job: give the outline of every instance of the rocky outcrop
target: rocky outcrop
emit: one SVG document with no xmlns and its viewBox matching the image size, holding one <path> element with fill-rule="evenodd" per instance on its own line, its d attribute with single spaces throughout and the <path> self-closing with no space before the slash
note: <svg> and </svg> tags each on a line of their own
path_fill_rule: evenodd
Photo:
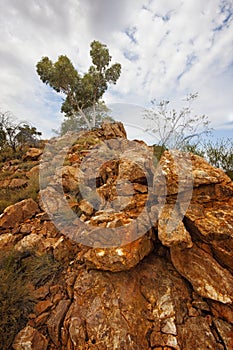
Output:
<svg viewBox="0 0 233 350">
<path fill-rule="evenodd" d="M 233 279 L 231 274 L 225 269 L 220 265 L 217 262 L 210 253 L 208 253 L 201 249 L 194 245 L 191 249 L 187 249 L 171 248 L 171 259 L 174 266 L 180 274 L 186 278 L 192 285 L 195 291 L 204 298 L 208 298 L 219 301 L 225 304 L 233 302 Z M 221 280 L 221 284 L 219 283 Z"/>
<path fill-rule="evenodd" d="M 1 224 L 0 247 L 4 248 L 10 246 L 21 252 L 34 250 L 39 254 L 49 252 L 64 266 L 59 280 L 46 281 L 45 285 L 33 289 L 37 302 L 25 328 L 18 333 L 13 344 L 13 349 L 46 349 L 50 350 L 119 349 L 166 349 L 187 350 L 194 349 L 233 350 L 233 217 L 232 213 L 233 195 L 233 183 L 221 170 L 213 168 L 203 159 L 197 156 L 176 151 L 165 152 L 159 162 L 154 158 L 152 149 L 142 142 L 127 140 L 122 124 L 105 124 L 103 128 L 86 133 L 55 139 L 45 149 L 40 168 L 41 185 L 40 208 L 31 200 L 21 202 L 6 209 L 0 219 Z"/>
<path fill-rule="evenodd" d="M 29 148 L 25 147 L 25 149 L 21 149 L 14 155 L 17 159 L 8 160 L 0 166 L 0 214 L 2 214 L 5 208 L 11 205 L 15 204 L 21 200 L 32 197 L 35 199 L 38 191 L 39 191 L 38 179 L 39 175 L 39 160 L 30 160 L 32 159 L 23 160 L 24 152 Z M 43 152 L 39 148 L 38 151 Z"/>
<path fill-rule="evenodd" d="M 20 179 L 14 178 L 16 179 L 9 179 L 0 181 L 0 187 L 3 189 L 16 189 L 27 186 L 28 181 L 24 179 Z"/>
<path fill-rule="evenodd" d="M 84 152 L 79 151 L 71 165 L 62 166 L 64 159 L 63 151 L 64 145 L 68 146 L 70 142 L 70 136 L 67 140 L 63 138 L 62 148 L 59 153 L 57 149 L 57 143 L 50 145 L 45 150 L 42 161 L 40 176 L 43 187 L 40 200 L 41 205 L 48 213 L 57 226 L 61 228 L 61 232 L 87 247 L 81 257 L 88 266 L 103 270 L 118 271 L 130 269 L 135 266 L 147 255 L 153 250 L 155 236 L 151 227 L 150 219 L 146 203 L 149 198 L 149 193 L 152 189 L 153 153 L 144 143 L 127 140 L 122 124 L 105 124 L 102 129 L 88 134 L 87 140 L 91 140 L 92 145 L 85 144 Z M 47 178 L 47 169 L 50 165 L 53 170 Z M 72 146 L 72 152 L 77 149 L 79 142 Z M 70 154 L 66 155 L 71 160 Z M 83 134 L 79 136 L 84 138 Z"/>
<path fill-rule="evenodd" d="M 29 326 L 28 326 L 22 330 L 16 337 L 13 345 L 13 349 L 16 350 L 22 350 L 26 349 L 31 350 L 31 349 L 38 350 L 46 350 L 48 346 L 48 342 L 46 338 L 35 329 Z"/>
<path fill-rule="evenodd" d="M 26 153 L 23 158 L 25 160 L 38 160 L 41 155 L 42 155 L 43 152 L 44 151 L 38 148 L 30 148 Z"/>
<path fill-rule="evenodd" d="M 29 219 L 37 213 L 39 212 L 39 209 L 37 203 L 32 199 L 26 199 L 14 205 L 10 206 L 5 209 L 3 213 L 0 217 L 0 227 L 5 228 L 13 228 L 17 226 L 20 223 L 27 219 Z"/>
</svg>

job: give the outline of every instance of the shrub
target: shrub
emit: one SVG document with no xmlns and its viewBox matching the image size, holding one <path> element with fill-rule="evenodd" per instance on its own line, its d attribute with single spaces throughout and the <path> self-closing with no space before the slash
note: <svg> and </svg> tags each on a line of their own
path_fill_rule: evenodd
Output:
<svg viewBox="0 0 233 350">
<path fill-rule="evenodd" d="M 215 167 L 220 168 L 226 172 L 228 176 L 232 179 L 233 177 L 233 141 L 228 138 L 222 138 L 215 141 L 207 141 L 200 144 L 191 144 L 189 143 L 184 146 L 183 150 L 186 151 L 191 152 L 195 154 L 205 158 L 211 165 Z"/>
<path fill-rule="evenodd" d="M 28 314 L 32 311 L 34 303 L 33 297 L 29 290 L 25 284 L 20 268 L 17 264 L 19 257 L 13 253 L 9 253 L 5 256 L 3 256 L 1 251 L 0 266 L 0 277 L 1 281 L 0 288 L 0 342 L 3 350 L 9 349 L 18 331 L 26 325 Z"/>
<path fill-rule="evenodd" d="M 17 189 L 4 188 L 0 189 L 0 213 L 2 213 L 5 208 L 27 198 L 33 198 L 36 202 L 38 198 L 39 188 L 39 178 L 37 174 L 33 175 L 32 175 L 28 182 L 28 185 L 25 187 Z"/>
<path fill-rule="evenodd" d="M 205 144 L 205 156 L 210 163 L 211 164 L 216 167 L 223 169 L 225 171 L 233 171 L 233 141 L 227 138 L 221 138 L 223 139 L 219 139 L 214 143 L 213 143 L 209 141 Z"/>
<path fill-rule="evenodd" d="M 21 267 L 24 272 L 24 277 L 31 283 L 37 287 L 39 287 L 43 285 L 49 281 L 52 282 L 54 278 L 56 278 L 61 270 L 61 266 L 59 262 L 55 261 L 53 255 L 51 254 L 46 254 L 40 255 L 32 254 L 22 260 Z"/>
<path fill-rule="evenodd" d="M 210 122 L 207 116 L 203 115 L 194 115 L 191 106 L 194 101 L 198 97 L 198 93 L 189 93 L 185 99 L 186 105 L 179 111 L 169 108 L 169 101 L 163 100 L 158 103 L 155 99 L 151 101 L 152 106 L 144 111 L 144 118 L 147 122 L 147 127 L 146 131 L 150 131 L 158 141 L 157 143 L 161 146 L 178 149 L 183 149 L 184 145 L 191 141 L 196 141 L 197 142 L 203 139 L 203 136 L 211 133 Z"/>
<path fill-rule="evenodd" d="M 46 254 L 39 256 L 32 252 L 26 252 L 20 253 L 13 250 L 11 251 L 0 251 L 0 277 L 1 281 L 0 288 L 0 342 L 2 350 L 7 350 L 12 349 L 11 345 L 17 333 L 23 328 L 24 328 L 28 320 L 28 316 L 33 310 L 36 300 L 33 295 L 32 287 L 30 289 L 30 283 L 37 287 L 38 287 L 49 281 L 52 281 L 61 272 L 61 265 L 57 262 L 56 262 L 51 254 Z"/>
<path fill-rule="evenodd" d="M 159 161 L 163 154 L 166 150 L 166 147 L 164 146 L 162 146 L 155 144 L 153 146 L 153 154 L 157 161 Z"/>
</svg>

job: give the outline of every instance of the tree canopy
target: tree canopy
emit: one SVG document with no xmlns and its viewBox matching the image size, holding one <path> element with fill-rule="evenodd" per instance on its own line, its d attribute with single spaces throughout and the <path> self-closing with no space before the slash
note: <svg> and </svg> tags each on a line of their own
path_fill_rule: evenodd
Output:
<svg viewBox="0 0 233 350">
<path fill-rule="evenodd" d="M 92 60 L 92 64 L 89 68 L 88 72 L 84 74 L 78 72 L 68 57 L 64 55 L 59 56 L 57 61 L 54 63 L 47 57 L 43 57 L 37 64 L 37 72 L 43 83 L 47 84 L 57 92 L 65 96 L 64 102 L 62 103 L 61 110 L 67 118 L 77 118 L 81 124 L 85 123 L 86 127 L 90 129 L 96 126 L 97 122 L 97 115 L 96 110 L 101 103 L 101 99 L 106 91 L 109 84 L 115 84 L 119 78 L 121 73 L 121 66 L 118 62 L 110 66 L 110 63 L 112 58 L 106 45 L 101 43 L 98 41 L 93 41 L 90 45 L 90 55 Z M 92 112 L 87 114 L 86 110 L 90 112 L 90 108 Z"/>
<path fill-rule="evenodd" d="M 27 123 L 17 122 L 13 116 L 10 112 L 0 112 L 0 149 L 2 153 L 5 150 L 11 148 L 15 153 L 17 146 L 21 147 L 25 145 L 31 146 L 35 146 L 38 140 L 38 137 L 42 135 L 36 128 L 31 126 Z"/>
<path fill-rule="evenodd" d="M 70 131 L 76 131 L 85 130 L 87 127 L 85 120 L 77 118 L 77 116 L 75 115 L 70 115 L 69 117 L 65 118 L 62 122 L 60 127 L 59 130 L 52 129 L 54 133 L 58 135 L 63 135 Z M 115 121 L 108 115 L 109 110 L 105 104 L 104 103 L 100 103 L 96 106 L 95 111 L 95 127 L 101 127 L 103 121 L 107 121 L 111 122 Z M 87 118 L 91 121 L 93 118 L 93 109 L 90 107 L 85 110 L 85 114 Z"/>
</svg>

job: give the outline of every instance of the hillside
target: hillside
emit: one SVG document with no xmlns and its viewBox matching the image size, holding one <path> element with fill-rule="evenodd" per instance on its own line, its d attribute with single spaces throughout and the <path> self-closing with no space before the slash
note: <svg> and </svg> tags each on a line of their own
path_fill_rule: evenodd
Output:
<svg viewBox="0 0 233 350">
<path fill-rule="evenodd" d="M 128 141 L 122 123 L 103 124 L 102 128 L 77 134 L 71 133 L 59 138 L 55 138 L 46 143 L 44 149 L 29 149 L 21 159 L 3 163 L 0 173 L 1 213 L 0 220 L 0 274 L 2 282 L 0 293 L 0 341 L 2 349 L 61 350 L 108 349 L 123 350 L 174 349 L 187 350 L 194 349 L 233 350 L 233 182 L 224 172 L 211 166 L 202 157 L 177 151 L 167 151 L 157 160 L 155 150 L 141 141 Z M 10 201 L 15 204 L 8 206 Z"/>
</svg>

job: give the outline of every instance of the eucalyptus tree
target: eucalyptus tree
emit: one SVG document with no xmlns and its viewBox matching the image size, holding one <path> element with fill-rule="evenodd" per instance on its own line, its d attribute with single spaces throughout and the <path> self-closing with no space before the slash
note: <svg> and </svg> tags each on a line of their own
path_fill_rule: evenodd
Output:
<svg viewBox="0 0 233 350">
<path fill-rule="evenodd" d="M 43 57 L 37 64 L 37 72 L 43 83 L 47 84 L 57 92 L 62 94 L 64 98 L 61 108 L 61 112 L 65 113 L 65 117 L 72 120 L 72 124 L 75 118 L 79 121 L 81 126 L 85 125 L 89 130 L 97 125 L 97 111 L 103 102 L 101 99 L 108 88 L 109 84 L 115 84 L 119 78 L 121 73 L 121 65 L 117 63 L 110 65 L 111 60 L 112 58 L 106 45 L 101 43 L 98 41 L 93 41 L 90 45 L 90 55 L 92 60 L 92 64 L 86 73 L 82 74 L 76 69 L 69 58 L 64 55 L 59 56 L 58 60 L 54 63 L 47 57 Z"/>
</svg>

